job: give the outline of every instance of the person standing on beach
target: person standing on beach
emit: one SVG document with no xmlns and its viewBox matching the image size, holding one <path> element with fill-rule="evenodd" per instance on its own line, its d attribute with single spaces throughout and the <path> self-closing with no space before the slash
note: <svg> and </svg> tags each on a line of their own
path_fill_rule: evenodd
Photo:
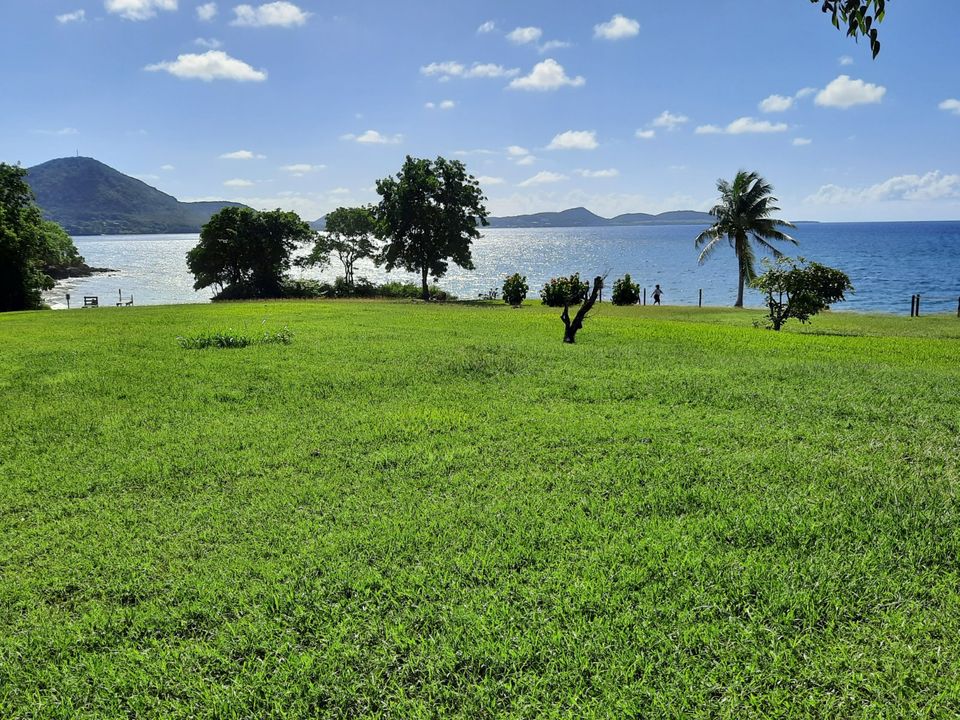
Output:
<svg viewBox="0 0 960 720">
<path fill-rule="evenodd" d="M 652 294 L 654 305 L 661 305 L 661 297 L 663 293 L 659 284 L 657 284 L 654 289 Z"/>
</svg>

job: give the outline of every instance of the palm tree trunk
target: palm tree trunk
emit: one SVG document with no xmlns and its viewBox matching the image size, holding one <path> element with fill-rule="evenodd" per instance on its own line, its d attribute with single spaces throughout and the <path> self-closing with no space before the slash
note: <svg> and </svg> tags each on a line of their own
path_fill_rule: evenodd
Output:
<svg viewBox="0 0 960 720">
<path fill-rule="evenodd" d="M 734 307 L 739 308 L 743 307 L 744 298 L 745 276 L 742 268 L 739 273 L 739 277 L 738 292 L 737 299 Z"/>
</svg>

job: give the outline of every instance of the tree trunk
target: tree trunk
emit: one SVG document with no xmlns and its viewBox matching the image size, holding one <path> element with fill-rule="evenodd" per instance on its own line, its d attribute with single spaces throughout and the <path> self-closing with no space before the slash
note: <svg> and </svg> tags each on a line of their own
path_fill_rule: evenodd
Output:
<svg viewBox="0 0 960 720">
<path fill-rule="evenodd" d="M 744 298 L 744 293 L 745 279 L 743 270 L 741 269 L 739 273 L 739 278 L 738 293 L 736 302 L 734 307 L 739 308 L 743 308 Z"/>
<path fill-rule="evenodd" d="M 582 328 L 583 321 L 589 312 L 597 301 L 603 286 L 603 278 L 598 276 L 594 280 L 593 288 L 591 294 L 585 301 L 571 322 L 569 315 L 569 305 L 565 304 L 563 312 L 561 316 L 565 326 L 564 343 L 574 344 L 577 331 Z"/>
<path fill-rule="evenodd" d="M 425 264 L 422 269 L 422 299 L 425 301 L 429 301 L 430 298 L 428 282 L 428 270 Z"/>
</svg>

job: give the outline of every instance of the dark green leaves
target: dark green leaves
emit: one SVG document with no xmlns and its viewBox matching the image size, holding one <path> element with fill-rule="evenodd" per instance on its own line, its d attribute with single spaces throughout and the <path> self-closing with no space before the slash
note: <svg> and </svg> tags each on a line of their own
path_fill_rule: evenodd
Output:
<svg viewBox="0 0 960 720">
<path fill-rule="evenodd" d="M 848 36 L 856 38 L 860 36 L 868 38 L 874 59 L 879 54 L 881 45 L 878 39 L 878 31 L 873 25 L 884 20 L 886 0 L 823 0 L 821 4 L 821 11 L 830 14 L 833 25 L 840 30 L 842 22 L 846 27 Z M 822 0 L 809 0 L 814 4 Z"/>
</svg>

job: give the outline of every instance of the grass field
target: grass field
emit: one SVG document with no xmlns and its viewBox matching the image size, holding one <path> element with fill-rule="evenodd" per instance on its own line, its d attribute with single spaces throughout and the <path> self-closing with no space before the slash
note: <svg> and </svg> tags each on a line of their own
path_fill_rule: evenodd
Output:
<svg viewBox="0 0 960 720">
<path fill-rule="evenodd" d="M 751 327 L 759 311 L 600 307 L 571 346 L 564 346 L 558 313 L 544 307 L 345 302 L 255 303 L 0 315 L 0 710 L 1 718 L 288 718 L 955 717 L 960 713 L 960 319 L 827 315 L 779 334 Z M 292 330 L 293 344 L 195 351 L 180 349 L 177 336 L 226 329 L 258 333 L 261 327 Z"/>
</svg>

